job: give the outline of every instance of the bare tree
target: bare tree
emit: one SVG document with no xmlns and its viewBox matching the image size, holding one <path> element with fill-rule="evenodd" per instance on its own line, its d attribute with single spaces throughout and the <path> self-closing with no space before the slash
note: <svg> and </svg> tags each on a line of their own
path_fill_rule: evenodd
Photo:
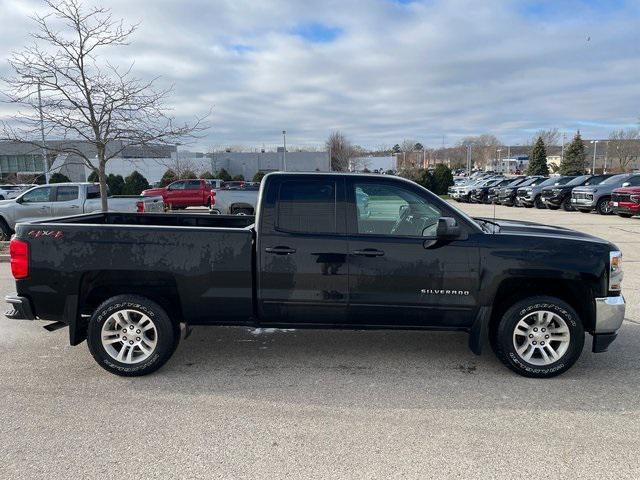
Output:
<svg viewBox="0 0 640 480">
<path fill-rule="evenodd" d="M 472 146 L 472 158 L 477 167 L 483 167 L 489 164 L 494 159 L 498 158 L 498 150 L 503 144 L 495 135 L 489 134 L 484 134 L 477 136 L 469 136 L 464 138 L 460 141 L 459 145 L 463 147 Z M 455 165 L 461 162 L 466 163 L 466 160 L 462 161 L 462 156 L 464 153 L 466 159 L 466 151 L 461 149 L 455 153 L 461 158 L 456 158 Z"/>
<path fill-rule="evenodd" d="M 80 158 L 88 168 L 98 172 L 103 210 L 107 210 L 107 189 L 105 169 L 107 162 L 132 146 L 150 148 L 154 145 L 175 145 L 181 138 L 193 136 L 205 129 L 203 121 L 206 116 L 196 119 L 194 123 L 176 125 L 164 104 L 172 88 L 155 89 L 155 80 L 141 80 L 132 75 L 132 65 L 125 69 L 110 64 L 107 60 L 99 61 L 101 53 L 115 47 L 128 45 L 137 25 L 125 26 L 122 20 L 113 20 L 110 10 L 99 7 L 86 7 L 78 0 L 45 0 L 49 13 L 32 17 L 38 29 L 33 35 L 34 44 L 12 54 L 9 60 L 13 75 L 4 79 L 7 86 L 6 97 L 21 109 L 9 122 L 2 122 L 1 136 L 9 140 L 41 146 L 36 140 L 40 125 L 39 103 L 35 92 L 42 90 L 42 121 L 48 136 L 69 141 L 53 142 L 45 147 L 49 155 L 69 154 Z"/>
<path fill-rule="evenodd" d="M 403 152 L 410 152 L 414 151 L 414 146 L 418 143 L 416 140 L 410 139 L 405 138 L 401 143 L 400 145 L 402 153 Z"/>
<path fill-rule="evenodd" d="M 627 171 L 634 161 L 640 158 L 640 129 L 635 128 L 615 130 L 610 133 L 608 145 L 608 155 L 613 156 L 618 159 L 619 165 L 622 172 Z"/>
<path fill-rule="evenodd" d="M 330 135 L 326 142 L 326 147 L 329 151 L 331 162 L 331 169 L 334 171 L 348 171 L 351 164 L 351 160 L 356 156 L 356 150 L 348 139 L 339 131 L 333 131 Z"/>
<path fill-rule="evenodd" d="M 543 138 L 542 139 L 546 147 L 554 146 L 558 146 L 560 139 L 560 131 L 556 128 L 549 129 L 542 129 L 537 132 L 530 140 L 530 144 L 533 145 L 535 144 L 538 138 Z"/>
</svg>

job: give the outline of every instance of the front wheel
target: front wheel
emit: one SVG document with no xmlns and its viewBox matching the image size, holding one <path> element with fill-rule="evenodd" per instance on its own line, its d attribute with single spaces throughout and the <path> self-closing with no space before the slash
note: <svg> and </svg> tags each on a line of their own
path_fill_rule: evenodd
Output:
<svg viewBox="0 0 640 480">
<path fill-rule="evenodd" d="M 111 373 L 122 376 L 142 376 L 153 372 L 163 366 L 172 355 L 178 345 L 180 334 L 179 326 L 170 320 L 165 311 L 156 303 L 146 298 L 134 295 L 119 295 L 106 300 L 95 310 L 89 321 L 87 335 L 87 341 L 90 352 L 100 366 Z"/>
<path fill-rule="evenodd" d="M 563 210 L 567 212 L 574 211 L 574 209 L 571 203 L 571 199 L 572 198 L 568 197 L 564 199 L 561 205 Z"/>
<path fill-rule="evenodd" d="M 613 209 L 610 198 L 606 197 L 600 199 L 597 203 L 596 210 L 599 214 L 604 215 L 610 215 L 613 213 Z"/>
<path fill-rule="evenodd" d="M 541 196 L 539 195 L 535 197 L 534 204 L 537 209 L 545 209 L 546 207 L 545 203 L 542 200 Z"/>
<path fill-rule="evenodd" d="M 506 311 L 493 334 L 496 355 L 508 368 L 523 376 L 537 378 L 549 378 L 565 372 L 577 361 L 582 351 L 584 343 L 584 328 L 575 310 L 564 301 L 554 297 L 544 296 L 535 296 L 518 302 Z"/>
</svg>

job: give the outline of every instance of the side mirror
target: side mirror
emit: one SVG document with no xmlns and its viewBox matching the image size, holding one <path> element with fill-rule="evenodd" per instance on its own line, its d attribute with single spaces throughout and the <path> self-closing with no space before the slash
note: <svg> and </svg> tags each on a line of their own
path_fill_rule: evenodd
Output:
<svg viewBox="0 0 640 480">
<path fill-rule="evenodd" d="M 624 182 L 622 185 L 622 187 L 627 187 L 631 185 L 631 183 L 629 182 Z"/>
<path fill-rule="evenodd" d="M 448 217 L 440 217 L 438 221 L 436 233 L 436 238 L 446 240 L 451 240 L 457 238 L 461 235 L 461 231 L 459 226 L 454 218 Z"/>
</svg>

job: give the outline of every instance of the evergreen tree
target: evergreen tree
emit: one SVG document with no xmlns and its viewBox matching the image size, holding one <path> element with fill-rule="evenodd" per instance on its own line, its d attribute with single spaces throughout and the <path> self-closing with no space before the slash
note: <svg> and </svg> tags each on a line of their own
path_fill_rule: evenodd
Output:
<svg viewBox="0 0 640 480">
<path fill-rule="evenodd" d="M 399 153 L 401 152 L 401 148 L 399 144 L 395 144 L 392 149 L 392 152 L 395 153 Z"/>
<path fill-rule="evenodd" d="M 215 178 L 213 174 L 209 171 L 206 171 L 202 173 L 199 178 L 202 179 L 213 179 Z"/>
<path fill-rule="evenodd" d="M 449 167 L 443 164 L 438 164 L 435 168 L 433 174 L 433 193 L 440 195 L 446 194 L 448 190 L 448 187 L 454 185 L 453 175 Z"/>
<path fill-rule="evenodd" d="M 541 136 L 539 136 L 530 154 L 528 167 L 527 171 L 527 175 L 542 175 L 547 176 L 549 173 L 549 169 L 547 163 L 547 156 L 544 142 Z"/>
<path fill-rule="evenodd" d="M 125 182 L 124 178 L 120 175 L 109 174 L 106 180 L 109 191 L 111 195 L 122 195 L 124 190 Z"/>
<path fill-rule="evenodd" d="M 146 178 L 141 174 L 138 171 L 134 170 L 131 174 L 124 179 L 124 185 L 122 193 L 126 195 L 139 195 L 142 191 L 151 188 Z"/>
<path fill-rule="evenodd" d="M 422 151 L 424 149 L 423 145 L 419 142 L 418 142 L 413 146 L 414 151 Z"/>
<path fill-rule="evenodd" d="M 258 171 L 253 177 L 252 181 L 260 183 L 265 175 L 266 175 L 266 172 L 262 171 Z"/>
<path fill-rule="evenodd" d="M 98 172 L 95 170 L 93 170 L 89 175 L 87 179 L 88 182 L 95 182 L 95 183 L 99 182 Z"/>
<path fill-rule="evenodd" d="M 579 175 L 584 174 L 585 170 L 586 160 L 585 146 L 578 131 L 571 143 L 564 151 L 564 157 L 561 163 L 559 173 L 562 175 L 567 175 L 574 174 Z"/>
<path fill-rule="evenodd" d="M 233 181 L 243 181 L 245 180 L 243 175 L 237 175 L 232 178 Z"/>
<path fill-rule="evenodd" d="M 181 179 L 194 179 L 198 178 L 195 172 L 191 170 L 187 169 L 180 175 Z"/>
<path fill-rule="evenodd" d="M 160 181 L 160 186 L 165 187 L 171 183 L 178 179 L 176 173 L 171 169 L 167 169 L 163 175 Z"/>
<path fill-rule="evenodd" d="M 231 176 L 226 169 L 223 168 L 217 172 L 216 178 L 218 178 L 224 181 L 229 181 L 233 178 Z"/>
<path fill-rule="evenodd" d="M 57 183 L 70 182 L 71 180 L 65 175 L 58 172 L 54 172 L 50 177 L 50 179 L 49 183 Z"/>
</svg>

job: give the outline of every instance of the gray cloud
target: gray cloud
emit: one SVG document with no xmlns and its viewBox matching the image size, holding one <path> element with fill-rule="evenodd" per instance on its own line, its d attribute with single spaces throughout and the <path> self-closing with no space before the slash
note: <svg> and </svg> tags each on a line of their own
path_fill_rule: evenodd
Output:
<svg viewBox="0 0 640 480">
<path fill-rule="evenodd" d="M 635 125 L 640 115 L 640 16 L 638 2 L 612 2 L 604 9 L 603 2 L 567 1 L 566 11 L 554 2 L 450 1 L 401 4 L 384 1 L 330 1 L 326 2 L 161 0 L 151 2 L 115 0 L 108 3 L 115 15 L 142 24 L 131 46 L 113 53 L 114 60 L 125 64 L 135 60 L 135 71 L 142 76 L 162 75 L 161 82 L 175 84 L 171 100 L 177 116 L 185 119 L 213 108 L 210 133 L 198 146 L 233 144 L 257 145 L 279 143 L 281 130 L 286 127 L 292 144 L 321 144 L 332 129 L 341 128 L 354 142 L 369 146 L 398 143 L 404 137 L 416 138 L 429 145 L 439 145 L 444 134 L 449 145 L 465 135 L 491 132 L 510 142 L 524 141 L 538 128 L 556 127 L 570 132 L 580 127 L 585 136 L 606 136 L 611 128 Z M 27 14 L 40 7 L 40 3 L 0 0 L 0 56 L 6 57 L 9 51 L 27 43 L 31 27 Z M 339 33 L 329 41 L 311 41 L 299 33 L 305 24 L 320 25 Z M 7 106 L 0 106 L 0 115 L 7 114 Z M 6 73 L 6 64 L 1 64 L 0 73 Z"/>
</svg>

